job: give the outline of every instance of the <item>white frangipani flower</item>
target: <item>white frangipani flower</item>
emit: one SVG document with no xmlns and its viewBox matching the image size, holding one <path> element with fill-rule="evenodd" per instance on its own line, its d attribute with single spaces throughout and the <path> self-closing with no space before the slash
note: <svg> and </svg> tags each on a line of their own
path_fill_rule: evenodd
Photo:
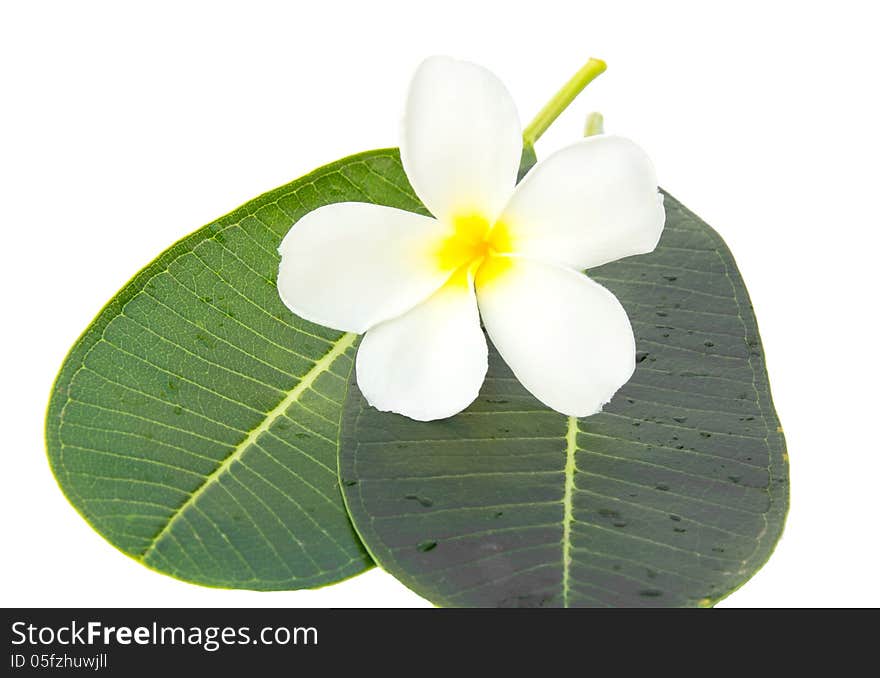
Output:
<svg viewBox="0 0 880 678">
<path fill-rule="evenodd" d="M 644 152 L 631 141 L 615 136 L 593 136 L 563 148 L 535 166 L 517 186 L 516 181 L 523 145 L 522 131 L 512 98 L 498 78 L 480 66 L 443 57 L 432 57 L 419 66 L 408 93 L 400 147 L 402 162 L 411 185 L 434 218 L 384 206 L 352 202 L 331 204 L 310 212 L 297 222 L 280 245 L 279 292 L 287 307 L 303 318 L 339 330 L 365 334 L 356 357 L 356 381 L 370 405 L 420 420 L 442 419 L 458 413 L 476 399 L 487 370 L 487 343 L 479 322 L 518 379 L 539 401 L 568 416 L 595 414 L 632 375 L 635 365 L 635 341 L 627 315 L 615 296 L 581 271 L 656 248 L 665 219 L 653 166 Z"/>
</svg>

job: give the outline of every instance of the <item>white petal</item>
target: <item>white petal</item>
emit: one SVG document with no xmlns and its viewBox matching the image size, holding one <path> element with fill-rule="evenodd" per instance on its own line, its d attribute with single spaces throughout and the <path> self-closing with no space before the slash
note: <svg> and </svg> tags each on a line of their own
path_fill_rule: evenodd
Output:
<svg viewBox="0 0 880 678">
<path fill-rule="evenodd" d="M 520 183 L 500 219 L 506 226 L 510 239 L 510 251 L 546 261 L 564 264 L 579 269 L 594 267 L 623 257 L 653 251 L 659 239 L 666 218 L 654 168 L 645 152 L 628 139 L 602 135 L 588 138 L 560 150 L 533 168 Z"/>
<path fill-rule="evenodd" d="M 358 386 L 369 403 L 380 410 L 396 412 L 420 421 L 427 421 L 449 417 L 463 410 L 477 397 L 487 370 L 487 345 L 480 326 L 476 300 L 471 282 L 463 275 L 457 275 L 429 299 L 400 317 L 384 322 L 370 330 L 362 340 L 356 359 L 356 370 Z"/>
<path fill-rule="evenodd" d="M 635 367 L 635 344 L 632 329 L 624 309 L 612 293 L 583 274 L 571 269 L 517 257 L 495 257 L 489 264 L 497 269 L 491 277 L 482 267 L 477 275 L 477 292 L 480 310 L 487 333 L 503 358 L 523 385 L 538 399 L 553 409 L 570 416 L 585 416 L 596 413 L 632 375 Z"/>
<path fill-rule="evenodd" d="M 491 72 L 477 65 L 444 57 L 432 57 L 423 62 L 417 70 L 410 87 L 404 117 L 400 150 L 404 169 L 416 193 L 433 215 L 449 224 L 458 216 L 480 215 L 491 223 L 504 207 L 514 188 L 522 150 L 521 128 L 513 100 L 504 86 Z"/>
<path fill-rule="evenodd" d="M 438 264 L 437 249 L 448 232 L 435 219 L 388 207 L 363 203 L 337 203 L 322 207 L 307 214 L 294 225 L 279 247 L 281 255 L 278 278 L 278 291 L 284 303 L 296 314 L 310 321 L 336 329 L 361 333 L 379 322 L 403 313 L 428 297 L 448 279 L 450 272 L 442 270 Z"/>
</svg>

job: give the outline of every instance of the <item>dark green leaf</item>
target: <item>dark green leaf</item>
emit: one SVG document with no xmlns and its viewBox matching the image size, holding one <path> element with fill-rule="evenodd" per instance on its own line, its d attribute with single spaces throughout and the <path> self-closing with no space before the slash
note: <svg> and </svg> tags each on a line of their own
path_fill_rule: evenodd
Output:
<svg viewBox="0 0 880 678">
<path fill-rule="evenodd" d="M 425 424 L 369 408 L 355 386 L 351 386 L 344 416 L 339 465 L 347 506 L 360 536 L 377 563 L 433 603 L 448 606 L 709 606 L 744 583 L 768 558 L 781 532 L 787 507 L 788 473 L 783 436 L 773 406 L 755 318 L 744 286 L 731 255 L 717 233 L 667 195 L 667 225 L 660 245 L 654 253 L 615 262 L 589 273 L 616 294 L 630 315 L 639 347 L 636 373 L 601 414 L 579 420 L 547 410 L 521 387 L 493 349 L 488 377 L 476 403 L 452 419 Z"/>
<path fill-rule="evenodd" d="M 47 439 L 50 464 L 65 494 L 87 521 L 117 548 L 150 567 L 186 580 L 214 586 L 274 589 L 313 587 L 354 575 L 371 565 L 346 516 L 336 474 L 338 423 L 352 363 L 354 338 L 295 318 L 279 300 L 275 286 L 279 241 L 298 218 L 321 205 L 348 200 L 376 202 L 412 210 L 421 209 L 402 173 L 396 151 L 386 149 L 347 158 L 264 195 L 175 244 L 141 272 L 112 299 L 72 348 L 54 386 L 47 419 Z"/>
</svg>

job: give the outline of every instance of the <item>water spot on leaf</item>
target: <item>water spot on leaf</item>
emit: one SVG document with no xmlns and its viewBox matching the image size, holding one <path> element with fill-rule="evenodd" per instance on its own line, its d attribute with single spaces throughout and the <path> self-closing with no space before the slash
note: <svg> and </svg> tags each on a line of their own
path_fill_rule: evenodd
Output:
<svg viewBox="0 0 880 678">
<path fill-rule="evenodd" d="M 405 499 L 410 500 L 416 501 L 422 506 L 427 508 L 433 506 L 434 502 L 430 499 L 425 497 L 421 497 L 415 494 L 405 495 Z"/>
</svg>

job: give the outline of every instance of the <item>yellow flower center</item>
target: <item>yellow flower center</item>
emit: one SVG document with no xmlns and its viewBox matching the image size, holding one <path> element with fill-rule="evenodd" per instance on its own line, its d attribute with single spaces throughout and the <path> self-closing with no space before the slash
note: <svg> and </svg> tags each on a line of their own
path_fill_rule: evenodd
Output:
<svg viewBox="0 0 880 678">
<path fill-rule="evenodd" d="M 507 226 L 501 221 L 492 224 L 480 214 L 467 214 L 455 218 L 453 222 L 454 233 L 442 241 L 437 253 L 438 264 L 442 269 L 456 271 L 449 283 L 467 283 L 467 272 L 472 273 L 481 285 L 487 283 L 508 267 L 507 258 L 496 256 L 511 252 L 511 238 Z"/>
</svg>

